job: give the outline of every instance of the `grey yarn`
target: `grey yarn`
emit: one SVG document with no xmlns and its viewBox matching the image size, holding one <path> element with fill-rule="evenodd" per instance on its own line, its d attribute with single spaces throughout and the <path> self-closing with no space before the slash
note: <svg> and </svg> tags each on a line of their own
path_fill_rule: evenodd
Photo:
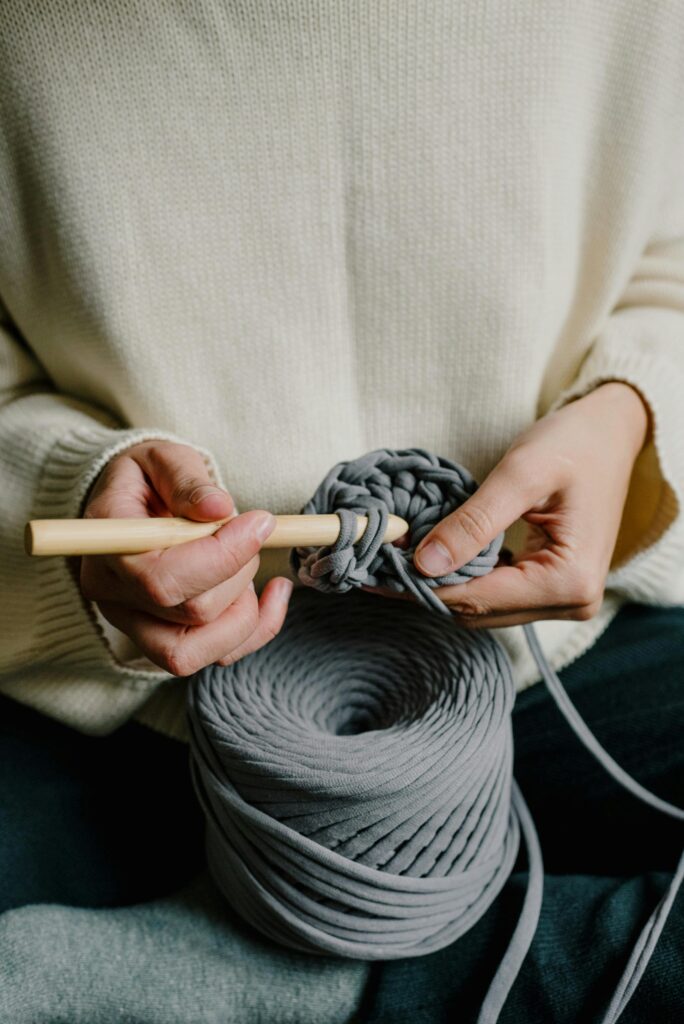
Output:
<svg viewBox="0 0 684 1024">
<path fill-rule="evenodd" d="M 502 535 L 458 572 L 430 580 L 413 568 L 412 551 L 433 526 L 472 494 L 478 485 L 462 466 L 419 449 L 379 450 L 332 468 L 302 512 L 337 513 L 341 534 L 331 547 L 292 550 L 291 563 L 302 582 L 327 594 L 325 598 L 301 587 L 293 593 L 284 629 L 267 646 L 226 668 L 211 666 L 192 679 L 188 708 L 194 782 L 207 819 L 207 861 L 220 888 L 237 912 L 270 938 L 297 950 L 372 960 L 424 955 L 452 943 L 480 919 L 508 879 L 523 835 L 529 864 L 529 885 L 519 921 L 481 1009 L 479 1024 L 496 1021 L 534 935 L 542 899 L 543 865 L 533 821 L 512 775 L 511 716 L 515 695 L 511 666 L 504 650 L 489 632 L 472 633 L 458 627 L 433 589 L 487 573 L 497 564 Z M 646 791 L 611 759 L 586 727 L 545 658 L 532 626 L 524 627 L 529 645 L 553 697 L 578 737 L 619 783 L 660 811 L 684 820 L 684 812 Z M 645 969 L 684 873 L 684 855 L 669 889 L 646 924 L 603 1021 L 616 1022 Z M 382 543 L 389 512 L 403 516 L 410 524 L 408 549 Z M 411 591 L 418 602 L 391 602 L 357 590 L 363 584 Z M 358 515 L 368 515 L 369 526 L 358 544 L 352 544 Z"/>
<path fill-rule="evenodd" d="M 422 603 L 436 611 L 449 613 L 442 601 L 431 590 L 447 583 L 461 583 L 486 574 L 496 565 L 503 538 L 501 534 L 467 564 L 446 577 L 426 578 L 413 566 L 412 552 L 438 522 L 468 499 L 477 490 L 477 484 L 469 472 L 458 464 L 420 449 L 395 450 L 379 449 L 351 462 L 342 462 L 332 468 L 302 510 L 303 514 L 336 512 L 340 520 L 340 533 L 334 545 L 317 549 L 292 549 L 291 565 L 303 583 L 322 591 L 342 593 L 361 585 L 382 586 L 398 592 L 409 591 Z M 410 548 L 404 549 L 383 542 L 389 513 L 399 515 L 410 523 Z M 357 528 L 357 515 L 368 516 L 368 526 L 358 544 L 352 543 Z"/>
</svg>

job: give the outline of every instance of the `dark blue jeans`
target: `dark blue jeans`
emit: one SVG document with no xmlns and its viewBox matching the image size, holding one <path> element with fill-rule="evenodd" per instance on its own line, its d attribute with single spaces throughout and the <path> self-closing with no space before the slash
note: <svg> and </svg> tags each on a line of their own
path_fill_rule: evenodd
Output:
<svg viewBox="0 0 684 1024">
<path fill-rule="evenodd" d="M 16 906 L 47 902 L 86 907 L 121 906 L 168 894 L 191 879 L 203 866 L 203 821 L 188 775 L 188 747 L 132 721 L 107 737 L 86 737 L 11 700 L 0 697 L 0 912 Z"/>
<path fill-rule="evenodd" d="M 131 722 L 106 738 L 88 738 L 4 698 L 0 698 L 0 910 L 41 901 L 92 907 L 125 905 L 167 894 L 184 885 L 203 867 L 203 822 L 189 779 L 187 747 Z M 504 1011 L 502 1022 L 585 1024 L 597 1019 L 617 980 L 638 930 L 663 890 L 684 842 L 683 826 L 639 805 L 600 770 L 574 737 L 541 684 L 519 694 L 515 710 L 516 776 L 531 810 L 541 838 L 546 870 L 544 905 L 536 938 Z M 563 683 L 598 738 L 618 761 L 647 787 L 674 803 L 684 805 L 684 608 L 655 609 L 632 605 L 625 606 L 593 648 L 560 674 Z M 513 928 L 526 881 L 524 856 L 508 885 L 488 913 L 467 935 L 446 949 L 424 957 L 374 965 L 358 1020 L 373 1024 L 472 1022 Z M 622 1020 L 626 1024 L 662 1024 L 684 1020 L 684 900 L 679 899 L 643 981 Z"/>
</svg>

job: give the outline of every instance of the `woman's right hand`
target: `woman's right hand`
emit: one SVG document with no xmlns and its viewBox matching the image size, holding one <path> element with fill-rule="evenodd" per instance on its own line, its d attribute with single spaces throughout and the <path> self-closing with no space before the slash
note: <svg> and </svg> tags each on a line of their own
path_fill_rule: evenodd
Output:
<svg viewBox="0 0 684 1024">
<path fill-rule="evenodd" d="M 114 518 L 160 516 L 181 516 L 201 522 L 233 517 L 212 535 L 165 549 L 138 554 L 85 556 L 81 559 L 80 582 L 83 595 L 97 604 L 105 619 L 128 636 L 150 660 L 173 675 L 186 676 L 211 663 L 228 664 L 263 646 L 279 632 L 286 614 L 292 583 L 285 576 L 270 579 L 258 599 L 252 581 L 258 569 L 260 547 L 276 525 L 271 513 L 256 509 L 237 515 L 230 495 L 212 482 L 202 456 L 190 446 L 163 441 L 150 441 L 134 446 L 112 459 L 104 468 L 91 490 L 83 516 L 91 518 Z"/>
</svg>

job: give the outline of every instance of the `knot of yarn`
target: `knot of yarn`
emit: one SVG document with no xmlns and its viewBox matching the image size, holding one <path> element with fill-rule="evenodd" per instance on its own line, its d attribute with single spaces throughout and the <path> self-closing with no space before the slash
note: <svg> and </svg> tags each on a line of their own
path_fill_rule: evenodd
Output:
<svg viewBox="0 0 684 1024">
<path fill-rule="evenodd" d="M 486 574 L 496 565 L 503 538 L 503 533 L 489 543 L 477 556 L 456 571 L 440 577 L 425 577 L 413 566 L 413 553 L 418 545 L 437 523 L 467 500 L 477 490 L 477 484 L 469 472 L 458 464 L 420 448 L 394 450 L 376 449 L 353 461 L 340 462 L 331 469 L 302 510 L 306 514 L 336 513 L 340 520 L 340 533 L 334 544 L 316 548 L 293 548 L 290 555 L 290 566 L 302 582 L 319 590 L 341 593 L 363 585 L 410 592 L 420 601 L 441 612 L 449 611 L 432 592 L 437 587 L 458 583 Z M 409 525 L 408 544 L 405 548 L 383 543 L 390 512 L 406 519 Z M 354 542 L 360 514 L 367 517 L 368 525 L 358 542 Z"/>
</svg>

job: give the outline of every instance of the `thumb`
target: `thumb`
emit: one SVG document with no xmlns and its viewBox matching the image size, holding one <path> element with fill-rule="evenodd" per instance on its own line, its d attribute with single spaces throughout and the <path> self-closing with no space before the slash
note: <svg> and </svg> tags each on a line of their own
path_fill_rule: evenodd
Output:
<svg viewBox="0 0 684 1024">
<path fill-rule="evenodd" d="M 421 573 L 430 577 L 446 575 L 471 561 L 504 530 L 528 511 L 534 500 L 531 493 L 529 472 L 521 474 L 517 468 L 517 460 L 504 457 L 492 471 L 475 493 L 457 509 L 441 520 L 419 544 L 414 554 L 414 563 Z"/>
<path fill-rule="evenodd" d="M 167 442 L 154 442 L 136 449 L 133 456 L 150 480 L 154 488 L 172 515 L 184 517 L 199 521 L 210 521 L 229 517 L 235 510 L 234 503 L 229 493 L 214 482 L 211 478 L 208 467 L 200 453 L 190 446 Z"/>
</svg>

